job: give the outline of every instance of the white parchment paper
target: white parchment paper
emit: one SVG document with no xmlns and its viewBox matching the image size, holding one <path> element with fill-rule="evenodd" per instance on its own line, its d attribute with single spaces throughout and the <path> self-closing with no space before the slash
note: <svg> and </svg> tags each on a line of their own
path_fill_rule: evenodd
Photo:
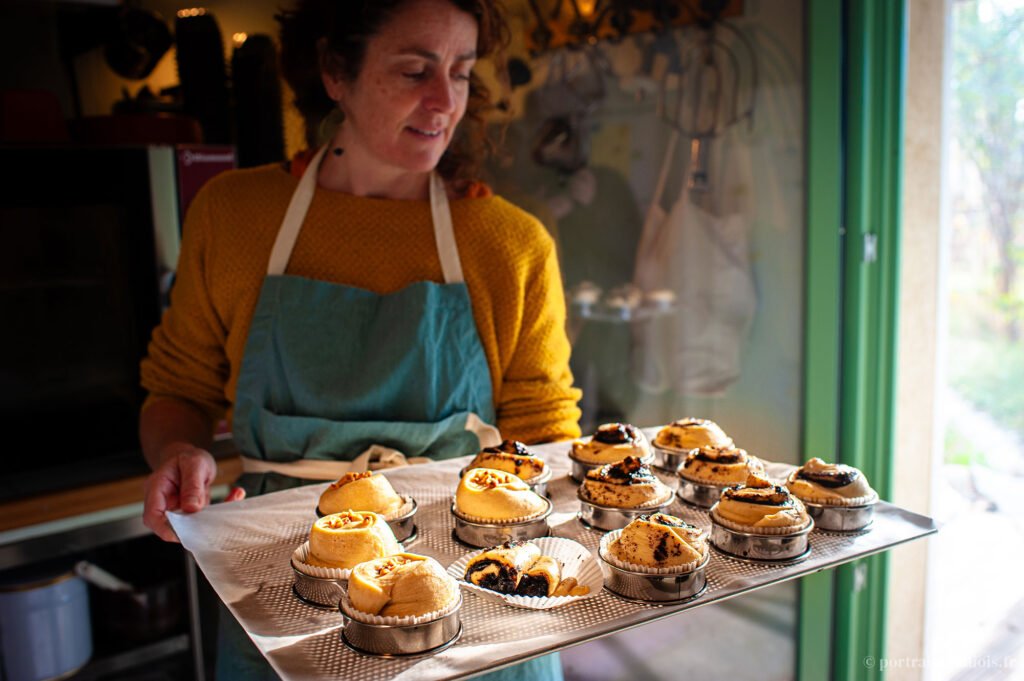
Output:
<svg viewBox="0 0 1024 681">
<path fill-rule="evenodd" d="M 307 537 L 325 482 L 236 502 L 215 505 L 195 514 L 171 514 L 170 521 L 186 549 L 190 550 L 212 586 L 277 671 L 284 679 L 451 679 L 478 673 L 483 669 L 505 666 L 615 631 L 843 563 L 934 532 L 933 521 L 880 501 L 870 531 L 849 536 L 812 532 L 810 558 L 793 566 L 766 566 L 737 562 L 713 552 L 708 568 L 708 589 L 702 597 L 683 605 L 660 607 L 624 601 L 606 592 L 568 607 L 545 610 L 524 610 L 465 591 L 461 615 L 464 632 L 455 645 L 433 656 L 413 659 L 382 659 L 364 656 L 347 649 L 340 640 L 341 616 L 337 611 L 316 609 L 300 602 L 292 593 L 293 575 L 289 556 Z M 453 540 L 450 508 L 460 469 L 471 459 L 465 458 L 384 471 L 398 492 L 418 499 L 417 538 L 406 546 L 408 551 L 435 557 L 446 568 L 471 550 Z M 576 485 L 569 477 L 568 442 L 532 447 L 554 469 L 548 492 L 556 506 L 551 517 L 552 535 L 575 540 L 597 555 L 601 533 L 584 527 L 577 519 Z M 705 529 L 711 528 L 707 513 L 676 500 L 666 511 Z M 767 469 L 772 478 L 783 479 L 793 467 L 775 463 Z M 645 429 L 650 438 L 657 429 Z"/>
</svg>

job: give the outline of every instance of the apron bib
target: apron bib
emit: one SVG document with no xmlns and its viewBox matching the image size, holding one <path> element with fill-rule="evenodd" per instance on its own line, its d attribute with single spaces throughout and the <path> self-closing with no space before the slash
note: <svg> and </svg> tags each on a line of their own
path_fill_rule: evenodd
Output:
<svg viewBox="0 0 1024 681">
<path fill-rule="evenodd" d="M 349 470 L 366 470 L 370 453 L 385 451 L 393 462 L 395 450 L 409 456 L 443 459 L 471 454 L 500 441 L 495 419 L 489 367 L 479 338 L 462 272 L 444 185 L 434 172 L 430 178 L 430 201 L 433 226 L 445 283 L 418 282 L 392 294 L 380 295 L 363 289 L 283 274 L 315 191 L 323 147 L 309 164 L 295 190 L 273 248 L 247 340 L 239 377 L 233 423 L 233 436 L 243 455 L 243 469 L 248 473 L 276 473 L 293 478 L 333 480 Z M 254 481 L 247 475 L 246 490 L 257 494 L 270 489 L 249 489 Z"/>
</svg>

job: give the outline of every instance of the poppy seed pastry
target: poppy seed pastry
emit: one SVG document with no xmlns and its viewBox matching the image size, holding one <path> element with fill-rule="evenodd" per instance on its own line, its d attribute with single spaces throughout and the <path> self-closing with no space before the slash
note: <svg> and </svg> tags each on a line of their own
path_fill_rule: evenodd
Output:
<svg viewBox="0 0 1024 681">
<path fill-rule="evenodd" d="M 535 456 L 522 442 L 511 440 L 505 440 L 500 445 L 493 447 L 488 447 L 480 451 L 469 465 L 469 469 L 478 468 L 485 468 L 504 471 L 513 474 L 528 483 L 538 478 L 546 472 L 547 468 L 543 460 Z"/>
<path fill-rule="evenodd" d="M 587 500 L 601 506 L 620 508 L 642 508 L 648 506 L 655 506 L 671 498 L 673 493 L 671 489 L 655 477 L 650 468 L 638 458 L 631 456 L 613 464 L 608 464 L 588 472 L 580 490 L 580 495 Z"/>
<path fill-rule="evenodd" d="M 310 529 L 308 564 L 320 567 L 349 569 L 362 562 L 401 552 L 402 548 L 382 516 L 372 512 L 346 511 L 340 513 L 330 514 L 316 520 Z"/>
<path fill-rule="evenodd" d="M 539 516 L 547 510 L 549 504 L 543 498 L 534 492 L 518 477 L 508 472 L 483 468 L 473 468 L 466 472 L 460 482 L 455 495 L 455 508 L 457 512 L 469 518 L 500 522 L 532 518 Z"/>
<path fill-rule="evenodd" d="M 384 475 L 367 472 L 356 473 L 351 472 L 346 474 L 330 485 L 320 496 L 318 506 L 321 513 L 328 514 L 351 510 L 375 512 L 387 517 L 397 514 L 406 503 L 396 492 Z"/>
<path fill-rule="evenodd" d="M 712 519 L 724 526 L 737 531 L 779 535 L 798 532 L 807 526 L 810 519 L 802 502 L 790 493 L 786 487 L 772 484 L 769 480 L 751 472 L 745 484 L 729 487 L 723 490 L 719 501 L 712 510 Z"/>
<path fill-rule="evenodd" d="M 732 446 L 704 445 L 690 451 L 677 471 L 679 476 L 690 481 L 708 485 L 726 486 L 744 483 L 751 472 L 764 474 L 763 463 L 755 457 L 749 455 L 745 450 Z"/>
<path fill-rule="evenodd" d="M 640 516 L 629 523 L 609 546 L 610 555 L 621 561 L 635 566 L 658 569 L 667 568 L 694 567 L 706 557 L 708 552 L 707 533 L 675 516 L 661 513 Z"/>
<path fill-rule="evenodd" d="M 815 504 L 841 506 L 856 506 L 870 504 L 877 500 L 878 495 L 871 487 L 862 472 L 856 468 L 843 464 L 830 464 L 816 457 L 809 460 L 790 474 L 786 484 L 793 494 L 804 501 Z"/>
<path fill-rule="evenodd" d="M 676 450 L 686 451 L 707 445 L 722 447 L 733 447 L 733 440 L 713 421 L 708 419 L 688 417 L 675 421 L 661 429 L 655 437 L 654 442 L 655 446 Z"/>
<path fill-rule="evenodd" d="M 363 613 L 385 617 L 411 617 L 439 611 L 446 609 L 458 598 L 458 585 L 434 558 L 408 553 L 401 553 L 357 564 L 353 570 L 348 582 L 348 596 L 352 607 Z"/>
<path fill-rule="evenodd" d="M 648 440 L 637 427 L 630 424 L 609 423 L 599 426 L 591 439 L 585 442 L 580 440 L 574 441 L 572 445 L 572 455 L 582 463 L 601 464 L 617 462 L 631 455 L 648 461 L 651 455 Z"/>
<path fill-rule="evenodd" d="M 509 541 L 501 545 L 487 550 L 474 557 L 468 564 L 465 571 L 465 580 L 475 585 L 501 593 L 529 596 L 552 596 L 560 581 L 561 567 L 558 561 L 548 556 L 544 556 L 536 545 L 527 542 Z"/>
</svg>

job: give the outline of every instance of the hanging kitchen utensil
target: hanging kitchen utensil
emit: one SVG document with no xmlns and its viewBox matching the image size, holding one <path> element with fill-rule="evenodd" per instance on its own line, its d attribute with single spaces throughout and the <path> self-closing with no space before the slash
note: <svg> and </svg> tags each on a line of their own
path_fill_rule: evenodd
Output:
<svg viewBox="0 0 1024 681">
<path fill-rule="evenodd" d="M 752 124 L 758 76 L 756 58 L 749 40 L 737 27 L 713 17 L 688 33 L 697 33 L 691 40 L 683 40 L 677 69 L 668 68 L 660 83 L 659 112 L 663 121 L 690 141 L 690 173 L 687 187 L 692 191 L 704 192 L 708 190 L 708 145 L 728 128 L 743 121 Z M 670 82 L 673 78 L 676 82 L 675 96 L 670 95 Z"/>
<path fill-rule="evenodd" d="M 547 78 L 536 94 L 536 102 L 543 121 L 533 144 L 533 159 L 539 164 L 570 175 L 588 164 L 591 117 L 606 95 L 605 78 L 610 69 L 607 60 L 597 47 L 589 47 L 578 52 L 558 51 L 552 55 Z"/>
</svg>

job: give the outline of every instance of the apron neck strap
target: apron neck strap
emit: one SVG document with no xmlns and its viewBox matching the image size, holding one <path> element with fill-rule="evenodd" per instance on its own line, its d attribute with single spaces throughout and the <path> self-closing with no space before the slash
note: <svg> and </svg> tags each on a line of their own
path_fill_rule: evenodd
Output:
<svg viewBox="0 0 1024 681">
<path fill-rule="evenodd" d="M 279 276 L 284 274 L 306 215 L 315 193 L 318 170 L 326 150 L 325 145 L 314 155 L 302 176 L 292 196 L 271 252 L 267 269 L 267 276 Z M 429 190 L 431 213 L 434 234 L 445 283 L 460 283 L 464 281 L 447 194 L 443 181 L 436 172 L 431 172 L 429 180 Z"/>
<path fill-rule="evenodd" d="M 431 172 L 429 180 L 430 184 L 430 203 L 435 240 L 445 283 L 449 284 L 464 282 L 463 272 L 461 266 L 446 189 L 440 176 L 435 172 Z"/>
</svg>

